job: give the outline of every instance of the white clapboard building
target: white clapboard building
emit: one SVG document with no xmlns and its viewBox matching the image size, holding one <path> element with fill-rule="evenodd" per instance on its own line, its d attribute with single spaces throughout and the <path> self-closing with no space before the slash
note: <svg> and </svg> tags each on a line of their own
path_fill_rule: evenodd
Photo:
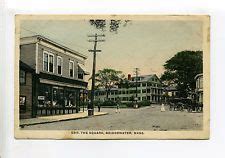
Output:
<svg viewBox="0 0 225 158">
<path fill-rule="evenodd" d="M 131 85 L 123 89 L 121 86 L 117 86 L 117 87 L 111 89 L 108 96 L 108 99 L 114 101 L 119 97 L 122 102 L 129 102 L 133 100 L 136 96 L 136 84 L 137 86 L 137 100 L 138 102 L 146 100 L 150 101 L 152 103 L 158 103 L 161 101 L 163 93 L 163 85 L 159 78 L 158 78 L 156 74 L 151 74 L 149 75 L 142 75 L 137 77 L 137 83 L 136 81 L 136 77 L 130 77 L 132 76 L 128 75 L 128 80 L 130 84 Z M 101 89 L 96 90 L 95 95 L 95 100 L 99 100 L 104 101 L 106 98 L 106 90 L 103 88 L 99 88 Z"/>
</svg>

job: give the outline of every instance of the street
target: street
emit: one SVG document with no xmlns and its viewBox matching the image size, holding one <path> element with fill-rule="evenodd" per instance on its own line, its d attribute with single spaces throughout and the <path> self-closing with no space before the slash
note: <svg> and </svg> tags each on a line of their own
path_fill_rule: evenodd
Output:
<svg viewBox="0 0 225 158">
<path fill-rule="evenodd" d="M 109 113 L 108 115 L 98 116 L 87 118 L 75 120 L 66 121 L 51 123 L 35 125 L 27 126 L 22 129 L 25 130 L 152 130 L 163 131 L 186 130 L 202 130 L 202 125 L 203 113 L 189 113 L 185 111 L 181 112 L 182 111 L 169 111 L 166 105 L 166 112 L 161 112 L 159 104 L 154 107 L 145 107 L 137 109 L 130 109 L 126 108 L 120 109 L 120 113 L 116 113 L 116 108 L 102 108 L 101 111 L 105 111 Z"/>
</svg>

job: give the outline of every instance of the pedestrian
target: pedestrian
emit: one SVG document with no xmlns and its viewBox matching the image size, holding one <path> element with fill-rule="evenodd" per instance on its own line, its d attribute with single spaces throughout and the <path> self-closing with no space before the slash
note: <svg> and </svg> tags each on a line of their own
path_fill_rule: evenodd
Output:
<svg viewBox="0 0 225 158">
<path fill-rule="evenodd" d="M 116 102 L 116 114 L 117 112 L 120 113 L 120 101 L 119 97 L 117 97 Z"/>
<path fill-rule="evenodd" d="M 162 103 L 161 108 L 161 112 L 165 112 L 165 108 L 164 103 Z"/>
<path fill-rule="evenodd" d="M 100 112 L 101 107 L 100 100 L 97 102 L 98 112 Z"/>
</svg>

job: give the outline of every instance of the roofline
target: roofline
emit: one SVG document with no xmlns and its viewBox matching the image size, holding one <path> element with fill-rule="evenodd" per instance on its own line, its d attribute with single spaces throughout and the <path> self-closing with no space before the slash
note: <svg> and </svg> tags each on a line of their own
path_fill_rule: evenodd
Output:
<svg viewBox="0 0 225 158">
<path fill-rule="evenodd" d="M 153 75 L 158 76 L 155 74 L 151 74 L 147 75 L 141 75 L 137 76 L 138 77 L 144 77 L 151 76 L 155 76 Z M 133 76 L 131 76 L 131 78 L 135 78 L 136 77 L 135 75 Z"/>
<path fill-rule="evenodd" d="M 31 37 L 36 38 L 37 38 L 37 39 L 45 41 L 50 43 L 56 46 L 66 50 L 71 53 L 80 57 L 84 59 L 87 59 L 87 56 L 80 53 L 67 47 L 56 42 L 52 40 L 41 35 L 36 35 L 32 36 L 29 36 L 23 37 L 20 39 L 27 38 L 33 38 Z"/>
</svg>

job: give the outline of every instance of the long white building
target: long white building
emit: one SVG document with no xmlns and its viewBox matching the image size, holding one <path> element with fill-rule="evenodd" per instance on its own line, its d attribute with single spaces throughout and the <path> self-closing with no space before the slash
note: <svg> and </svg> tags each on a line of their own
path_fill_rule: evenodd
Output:
<svg viewBox="0 0 225 158">
<path fill-rule="evenodd" d="M 161 101 L 163 93 L 163 85 L 159 78 L 158 78 L 156 74 L 152 74 L 150 75 L 146 75 L 138 76 L 137 79 L 137 96 L 138 102 L 146 100 L 150 101 L 152 103 L 157 103 Z M 116 101 L 116 98 L 119 97 L 122 102 L 128 102 L 133 100 L 136 96 L 136 77 L 128 77 L 128 81 L 133 85 L 128 88 L 124 88 L 116 87 L 111 89 L 108 96 L 109 100 Z M 99 100 L 104 101 L 106 98 L 106 92 L 104 88 L 96 90 L 95 95 L 95 100 Z"/>
</svg>

